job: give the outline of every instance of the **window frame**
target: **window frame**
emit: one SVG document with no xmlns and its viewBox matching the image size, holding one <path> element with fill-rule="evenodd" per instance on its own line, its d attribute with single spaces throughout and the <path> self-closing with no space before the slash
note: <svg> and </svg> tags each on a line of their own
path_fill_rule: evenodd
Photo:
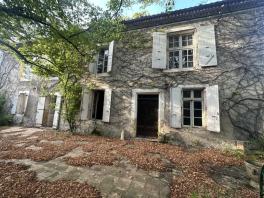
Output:
<svg viewBox="0 0 264 198">
<path fill-rule="evenodd" d="M 103 120 L 104 106 L 105 96 L 105 90 L 103 89 L 94 89 L 96 90 L 92 90 L 92 96 L 91 105 L 91 109 L 90 116 L 91 120 L 96 120 L 94 121 L 98 120 L 102 121 Z M 95 118 L 97 117 L 97 113 L 99 97 L 95 97 L 96 92 L 100 92 L 100 91 L 104 92 L 103 94 L 104 96 L 103 102 L 103 106 L 102 109 L 103 107 L 102 114 L 102 119 Z M 95 102 L 95 98 L 96 100 L 97 98 L 96 107 L 94 107 Z M 93 116 L 94 111 L 95 109 L 95 116 Z"/>
<path fill-rule="evenodd" d="M 109 53 L 109 46 L 105 46 L 101 48 L 97 54 L 96 67 L 96 74 L 103 74 L 107 73 L 108 61 Z M 103 50 L 104 52 L 103 62 L 102 60 L 103 63 L 102 68 L 102 72 L 98 72 L 98 68 L 100 56 L 100 52 Z M 107 56 L 105 56 L 105 51 L 108 51 L 108 52 Z M 106 61 L 106 66 L 105 64 Z"/>
<path fill-rule="evenodd" d="M 205 121 L 205 115 L 204 117 L 205 109 L 205 103 L 204 99 L 205 89 L 203 88 L 183 88 L 182 91 L 182 125 L 183 127 L 194 128 L 199 128 L 204 127 Z M 201 106 L 202 114 L 201 113 L 202 122 L 201 126 L 195 126 L 194 123 L 194 103 L 195 101 L 199 101 L 201 102 Z M 184 101 L 190 101 L 190 125 L 184 125 Z M 183 92 L 187 90 L 189 90 L 191 93 L 191 97 L 189 98 L 184 98 L 183 96 Z M 201 97 L 199 98 L 194 98 L 194 91 L 201 91 Z"/>
<path fill-rule="evenodd" d="M 32 67 L 28 64 L 23 64 L 20 69 L 20 81 L 32 81 Z"/>
<path fill-rule="evenodd" d="M 183 70 L 192 70 L 195 68 L 196 62 L 196 45 L 195 30 L 193 29 L 189 30 L 173 32 L 169 32 L 167 35 L 167 50 L 166 54 L 167 64 L 166 69 L 167 71 L 176 70 L 174 71 Z M 183 55 L 183 51 L 186 50 L 192 50 L 193 54 L 192 55 L 193 58 L 192 63 L 193 64 L 192 67 L 183 67 L 183 63 L 182 61 Z M 170 60 L 169 53 L 172 52 L 177 52 L 175 51 L 179 51 L 179 67 L 177 68 L 170 68 L 169 61 Z M 171 48 L 169 46 L 169 37 L 172 36 L 179 36 L 179 47 L 175 47 Z M 185 36 L 189 36 L 187 35 L 192 35 L 192 45 L 186 46 L 182 46 L 182 37 Z"/>
</svg>

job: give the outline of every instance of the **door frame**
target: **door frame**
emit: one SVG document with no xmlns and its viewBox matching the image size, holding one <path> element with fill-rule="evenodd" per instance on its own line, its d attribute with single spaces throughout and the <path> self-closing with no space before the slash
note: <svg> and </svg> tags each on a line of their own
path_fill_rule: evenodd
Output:
<svg viewBox="0 0 264 198">
<path fill-rule="evenodd" d="M 158 94 L 159 101 L 158 102 L 159 105 L 158 110 L 158 136 L 162 131 L 162 126 L 164 121 L 164 117 L 165 101 L 164 90 L 160 89 L 133 89 L 132 92 L 132 98 L 131 105 L 132 103 L 131 110 L 131 135 L 134 137 L 136 137 L 137 129 L 137 118 L 138 100 L 138 95 L 145 94 Z"/>
</svg>

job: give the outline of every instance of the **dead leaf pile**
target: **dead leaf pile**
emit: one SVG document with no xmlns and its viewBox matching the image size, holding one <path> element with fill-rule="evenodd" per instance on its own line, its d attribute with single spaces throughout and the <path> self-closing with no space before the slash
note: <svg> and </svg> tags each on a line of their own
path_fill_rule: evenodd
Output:
<svg viewBox="0 0 264 198">
<path fill-rule="evenodd" d="M 99 192 L 93 187 L 92 187 L 86 183 L 80 183 L 68 181 L 61 180 L 54 182 L 42 181 L 38 181 L 34 172 L 28 171 L 26 166 L 16 164 L 12 163 L 8 163 L 0 162 L 0 197 L 30 197 L 34 198 L 49 197 L 68 198 L 72 197 L 81 198 L 94 198 L 101 197 Z"/>
<path fill-rule="evenodd" d="M 65 133 L 55 133 L 50 131 L 33 134 L 37 139 L 31 139 L 12 136 L 8 138 L 0 138 L 0 159 L 21 159 L 28 158 L 37 161 L 50 160 L 66 154 L 80 145 L 85 153 L 77 157 L 65 157 L 64 159 L 67 164 L 77 166 L 109 165 L 110 166 L 119 164 L 114 162 L 124 159 L 128 160 L 139 168 L 149 171 L 152 170 L 162 172 L 169 172 L 174 170 L 172 169 L 180 170 L 181 174 L 174 177 L 171 187 L 171 196 L 176 198 L 194 196 L 198 193 L 199 197 L 239 197 L 252 198 L 257 197 L 257 193 L 245 186 L 230 190 L 219 184 L 211 177 L 212 171 L 216 171 L 221 167 L 243 166 L 243 160 L 236 158 L 214 149 L 188 149 L 166 144 L 144 141 L 121 141 L 117 139 L 111 138 L 92 136 L 72 135 Z M 30 144 L 41 148 L 41 150 L 34 150 L 26 149 Z M 49 142 L 41 142 L 41 140 L 52 141 L 63 141 L 63 143 L 56 145 Z M 13 145 L 19 143 L 26 144 L 18 148 Z M 48 184 L 44 188 L 50 188 Z"/>
</svg>

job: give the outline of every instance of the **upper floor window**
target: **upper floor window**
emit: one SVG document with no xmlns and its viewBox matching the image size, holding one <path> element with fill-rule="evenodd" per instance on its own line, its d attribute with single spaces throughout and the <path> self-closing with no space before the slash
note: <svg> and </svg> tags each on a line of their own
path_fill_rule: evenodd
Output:
<svg viewBox="0 0 264 198">
<path fill-rule="evenodd" d="M 97 73 L 105 73 L 107 72 L 108 58 L 109 52 L 108 48 L 104 48 L 100 50 L 98 55 L 97 66 Z"/>
<path fill-rule="evenodd" d="M 168 38 L 168 69 L 173 69 L 192 68 L 194 64 L 193 63 L 193 35 L 194 34 L 190 33 L 189 34 L 173 35 L 169 35 Z"/>
<path fill-rule="evenodd" d="M 21 68 L 21 80 L 26 81 L 30 81 L 32 78 L 32 69 L 30 65 L 26 64 L 24 65 L 22 65 Z"/>
</svg>

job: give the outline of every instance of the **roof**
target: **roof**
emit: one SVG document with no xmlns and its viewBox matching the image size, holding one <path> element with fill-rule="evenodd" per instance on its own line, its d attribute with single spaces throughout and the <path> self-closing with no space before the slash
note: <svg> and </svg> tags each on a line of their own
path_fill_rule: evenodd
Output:
<svg viewBox="0 0 264 198">
<path fill-rule="evenodd" d="M 197 6 L 164 13 L 148 16 L 146 16 L 135 19 L 124 21 L 124 23 L 128 30 L 138 29 L 150 27 L 167 24 L 178 22 L 186 21 L 190 20 L 219 15 L 253 8 L 264 6 L 264 0 L 224 0 L 213 3 L 202 5 Z"/>
</svg>

